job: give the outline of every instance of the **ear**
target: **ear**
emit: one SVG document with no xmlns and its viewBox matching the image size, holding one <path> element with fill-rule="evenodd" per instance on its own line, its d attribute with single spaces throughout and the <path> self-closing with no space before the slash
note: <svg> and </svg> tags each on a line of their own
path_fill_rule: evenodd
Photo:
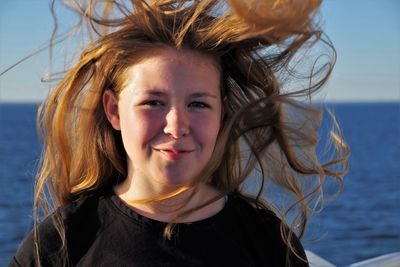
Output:
<svg viewBox="0 0 400 267">
<path fill-rule="evenodd" d="M 117 97 L 114 92 L 110 90 L 106 90 L 104 93 L 102 98 L 104 111 L 107 118 L 110 123 L 115 130 L 121 130 L 120 124 L 120 120 L 118 108 L 118 101 Z"/>
</svg>

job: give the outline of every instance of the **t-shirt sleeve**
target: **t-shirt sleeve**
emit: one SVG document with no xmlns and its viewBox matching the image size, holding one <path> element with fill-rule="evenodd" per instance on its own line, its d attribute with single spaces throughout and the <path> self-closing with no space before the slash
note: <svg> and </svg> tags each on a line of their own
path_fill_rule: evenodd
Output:
<svg viewBox="0 0 400 267">
<path fill-rule="evenodd" d="M 40 245 L 39 248 L 40 261 L 42 266 L 57 266 L 61 258 L 59 252 L 60 254 L 60 246 L 61 242 L 60 236 L 54 226 L 52 216 L 50 216 L 39 224 L 38 230 L 39 240 Z M 35 259 L 35 250 L 34 234 L 32 230 L 25 238 L 20 245 L 15 255 L 9 264 L 9 267 L 26 266 L 36 266 Z"/>
<path fill-rule="evenodd" d="M 305 251 L 300 241 L 296 235 L 294 233 L 292 237 L 291 243 L 295 252 L 296 252 L 297 256 L 293 253 L 294 252 L 289 251 L 290 258 L 289 256 L 290 266 L 300 266 L 309 267 L 309 265 L 308 260 L 306 256 Z"/>
<path fill-rule="evenodd" d="M 22 242 L 19 247 L 15 255 L 9 264 L 9 267 L 30 266 L 35 266 L 34 255 L 34 247 L 33 236 L 33 232 L 31 232 Z"/>
</svg>

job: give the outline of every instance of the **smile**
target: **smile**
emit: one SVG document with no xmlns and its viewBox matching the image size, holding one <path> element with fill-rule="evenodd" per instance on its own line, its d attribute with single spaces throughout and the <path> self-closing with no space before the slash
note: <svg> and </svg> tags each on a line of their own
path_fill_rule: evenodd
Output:
<svg viewBox="0 0 400 267">
<path fill-rule="evenodd" d="M 167 159 L 172 160 L 179 160 L 181 159 L 190 153 L 194 151 L 195 150 L 184 150 L 166 149 L 156 149 L 156 151 L 158 151 L 164 155 Z"/>
</svg>

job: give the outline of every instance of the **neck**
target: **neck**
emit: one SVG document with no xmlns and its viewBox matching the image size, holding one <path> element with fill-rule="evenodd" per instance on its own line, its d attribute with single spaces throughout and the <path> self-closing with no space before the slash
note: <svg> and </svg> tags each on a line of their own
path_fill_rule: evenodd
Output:
<svg viewBox="0 0 400 267">
<path fill-rule="evenodd" d="M 198 209 L 183 217 L 177 217 L 184 212 L 199 207 L 219 194 L 217 190 L 209 185 L 201 184 L 194 188 L 190 188 L 178 194 L 172 194 L 183 187 L 179 186 L 159 186 L 143 184 L 133 180 L 128 177 L 124 182 L 115 186 L 114 190 L 119 197 L 132 209 L 143 216 L 156 220 L 166 222 L 176 221 L 177 222 L 190 222 L 203 219 L 212 216 L 222 209 L 224 205 L 224 201 L 222 198 L 200 209 Z M 168 196 L 166 199 L 162 196 Z"/>
</svg>

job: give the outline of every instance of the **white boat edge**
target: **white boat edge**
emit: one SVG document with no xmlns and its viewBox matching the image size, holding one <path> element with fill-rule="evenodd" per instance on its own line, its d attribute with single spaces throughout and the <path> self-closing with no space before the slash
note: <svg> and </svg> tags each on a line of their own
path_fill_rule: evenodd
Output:
<svg viewBox="0 0 400 267">
<path fill-rule="evenodd" d="M 378 267 L 376 266 L 383 267 L 400 267 L 400 252 L 397 252 L 393 253 L 387 254 L 370 259 L 349 265 L 349 267 Z"/>
<path fill-rule="evenodd" d="M 400 267 L 400 252 L 396 252 L 387 254 L 376 257 L 370 259 L 347 265 L 347 267 Z M 306 254 L 310 264 L 310 267 L 336 267 L 336 265 L 320 257 L 314 253 L 306 249 Z"/>
<path fill-rule="evenodd" d="M 316 254 L 308 250 L 305 250 L 307 258 L 309 262 L 310 267 L 335 267 L 337 266 L 328 261 L 322 258 Z"/>
</svg>

